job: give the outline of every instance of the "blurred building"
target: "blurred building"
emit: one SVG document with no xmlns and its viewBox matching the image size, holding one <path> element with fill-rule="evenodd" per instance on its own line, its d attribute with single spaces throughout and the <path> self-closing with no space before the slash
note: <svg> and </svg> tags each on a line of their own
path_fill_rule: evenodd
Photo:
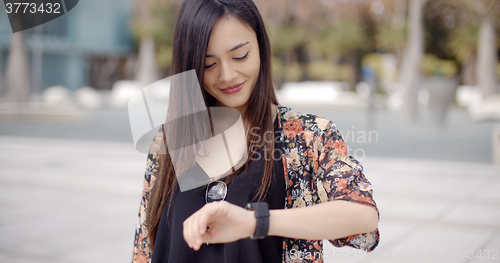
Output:
<svg viewBox="0 0 500 263">
<path fill-rule="evenodd" d="M 132 15 L 132 0 L 85 0 L 79 2 L 77 6 L 66 14 L 41 26 L 23 31 L 25 35 L 25 44 L 30 62 L 33 87 L 31 92 L 38 92 L 55 85 L 63 85 L 72 91 L 88 84 L 98 89 L 109 89 L 115 80 L 129 77 L 124 76 L 127 58 L 134 52 L 134 43 L 129 28 L 129 22 Z M 5 77 L 6 63 L 8 58 L 12 33 L 7 15 L 3 3 L 0 7 L 0 73 Z"/>
</svg>

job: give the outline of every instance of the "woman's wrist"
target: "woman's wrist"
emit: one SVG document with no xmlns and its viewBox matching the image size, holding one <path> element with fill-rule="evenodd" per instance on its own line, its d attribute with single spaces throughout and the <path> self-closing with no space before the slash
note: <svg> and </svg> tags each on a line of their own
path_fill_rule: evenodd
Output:
<svg viewBox="0 0 500 263">
<path fill-rule="evenodd" d="M 248 203 L 246 207 L 247 210 L 254 211 L 254 214 L 256 222 L 255 230 L 251 237 L 251 239 L 262 239 L 268 236 L 269 228 L 269 216 L 270 216 L 268 204 L 265 202 L 254 202 L 252 203 Z"/>
<path fill-rule="evenodd" d="M 246 226 L 244 230 L 244 238 L 251 238 L 254 233 L 256 228 L 257 222 L 254 211 L 246 210 L 246 214 L 245 219 L 246 217 L 246 223 L 242 225 Z"/>
<path fill-rule="evenodd" d="M 269 229 L 268 236 L 280 236 L 279 229 L 279 224 L 277 224 L 277 222 L 280 221 L 276 219 L 280 216 L 280 212 L 284 210 L 285 209 L 272 209 L 274 210 L 269 210 L 270 215 L 269 218 Z"/>
</svg>

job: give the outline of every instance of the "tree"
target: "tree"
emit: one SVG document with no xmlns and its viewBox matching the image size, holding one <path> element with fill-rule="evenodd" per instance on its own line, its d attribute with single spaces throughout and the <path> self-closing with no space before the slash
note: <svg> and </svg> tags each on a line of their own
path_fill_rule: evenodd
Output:
<svg viewBox="0 0 500 263">
<path fill-rule="evenodd" d="M 449 36 L 449 46 L 454 54 L 462 65 L 462 80 L 463 84 L 471 86 L 476 85 L 477 81 L 475 69 L 477 58 L 477 48 L 479 32 L 479 26 L 473 23 L 469 22 L 467 23 L 462 23 L 456 26 L 451 32 Z"/>
<path fill-rule="evenodd" d="M 397 58 L 399 64 L 401 60 L 404 52 L 407 36 L 407 27 L 403 26 L 397 26 L 392 23 L 388 23 L 379 27 L 378 32 L 376 36 L 377 42 L 377 46 L 383 50 L 394 53 Z"/>
<path fill-rule="evenodd" d="M 137 0 L 133 3 L 136 11 L 131 26 L 134 37 L 139 44 L 138 65 L 138 70 L 136 73 L 136 79 L 144 86 L 151 84 L 158 79 L 158 68 L 165 69 L 169 68 L 170 66 L 173 38 L 173 32 L 175 15 L 179 6 L 181 1 L 177 0 Z"/>
<path fill-rule="evenodd" d="M 364 26 L 357 19 L 349 18 L 343 18 L 338 23 L 326 26 L 319 36 L 312 41 L 310 47 L 312 49 L 320 52 L 322 56 L 328 59 L 333 60 L 337 63 L 344 57 L 351 70 L 352 74 L 348 78 L 351 86 L 354 86 L 356 81 L 356 75 L 352 72 L 356 71 L 357 64 L 356 60 L 357 56 L 356 52 L 359 50 L 368 48 L 368 41 Z"/>
<path fill-rule="evenodd" d="M 498 61 L 497 44 L 497 37 L 496 33 L 500 23 L 500 0 L 438 0 L 450 6 L 457 8 L 466 12 L 480 20 L 480 24 L 479 35 L 477 39 L 477 60 L 476 69 L 477 85 L 482 92 L 484 97 L 489 96 L 493 94 L 500 93 L 499 84 L 499 80 L 495 70 Z"/>
<path fill-rule="evenodd" d="M 7 99 L 10 102 L 28 102 L 30 93 L 30 78 L 28 60 L 24 43 L 24 35 L 23 30 L 12 34 L 10 51 L 7 63 L 6 79 Z"/>
<path fill-rule="evenodd" d="M 423 8 L 426 0 L 410 0 L 409 11 L 409 36 L 406 51 L 403 60 L 402 69 L 400 75 L 400 82 L 402 85 L 403 90 L 402 94 L 403 98 L 402 118 L 410 123 L 416 121 L 417 115 L 417 99 L 421 76 L 420 67 L 421 61 L 424 51 L 424 38 L 423 15 Z"/>
<path fill-rule="evenodd" d="M 484 98 L 500 92 L 499 87 L 499 81 L 496 72 L 496 67 L 498 59 L 496 44 L 496 30 L 492 18 L 487 17 L 482 21 L 479 35 L 477 68 L 476 73 L 478 82 L 478 86 L 482 92 Z"/>
<path fill-rule="evenodd" d="M 300 27 L 288 25 L 279 28 L 273 25 L 268 26 L 273 50 L 276 56 L 286 65 L 282 70 L 282 75 L 283 79 L 278 81 L 278 83 L 283 82 L 285 79 L 289 81 L 296 81 L 303 78 L 305 72 L 304 67 L 308 60 L 302 56 L 299 56 L 301 50 L 303 50 L 306 44 L 307 36 L 307 31 Z"/>
<path fill-rule="evenodd" d="M 352 70 L 348 80 L 354 86 L 359 70 L 359 51 L 368 47 L 372 43 L 367 35 L 367 25 L 373 21 L 366 21 L 366 1 L 341 1 L 329 0 L 313 1 L 291 0 L 254 0 L 270 30 L 270 34 L 273 50 L 278 58 L 274 60 L 282 62 L 288 70 L 295 73 L 303 71 L 301 79 L 310 78 L 309 74 L 305 77 L 306 69 L 311 65 L 311 61 L 323 63 L 330 59 L 332 65 L 345 62 Z M 332 72 L 332 76 L 340 74 Z"/>
<path fill-rule="evenodd" d="M 267 1 L 257 0 L 255 2 L 261 13 L 269 31 L 270 39 L 274 55 L 273 63 L 279 63 L 276 68 L 280 68 L 277 81 L 278 85 L 286 80 L 293 81 L 304 80 L 309 78 L 306 68 L 310 60 L 310 53 L 307 47 L 309 42 L 317 34 L 319 29 L 325 24 L 324 19 L 326 13 L 320 1 L 308 1 L 286 0 Z"/>
</svg>

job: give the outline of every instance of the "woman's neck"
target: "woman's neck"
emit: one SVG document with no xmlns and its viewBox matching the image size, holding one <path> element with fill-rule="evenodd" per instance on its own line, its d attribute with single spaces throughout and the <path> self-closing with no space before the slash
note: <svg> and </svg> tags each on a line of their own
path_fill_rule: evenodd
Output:
<svg viewBox="0 0 500 263">
<path fill-rule="evenodd" d="M 272 119 L 273 121 L 274 122 L 277 115 L 277 108 L 278 106 L 272 103 L 271 104 Z M 243 105 L 238 107 L 235 107 L 240 113 L 243 118 L 245 112 L 248 102 Z M 250 124 L 246 121 L 243 119 L 244 123 L 244 127 L 247 135 L 250 129 Z M 214 106 L 221 107 L 226 106 L 224 105 L 217 101 L 214 105 Z"/>
<path fill-rule="evenodd" d="M 277 108 L 278 106 L 274 104 L 271 104 L 271 109 L 273 124 L 277 116 Z M 251 128 L 250 126 L 251 124 L 244 120 L 244 127 L 247 135 L 250 130 Z"/>
</svg>

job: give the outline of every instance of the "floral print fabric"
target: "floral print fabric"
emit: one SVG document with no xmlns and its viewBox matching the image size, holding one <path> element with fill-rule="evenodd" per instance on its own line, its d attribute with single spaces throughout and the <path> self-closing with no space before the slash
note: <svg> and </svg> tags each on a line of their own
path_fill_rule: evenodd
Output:
<svg viewBox="0 0 500 263">
<path fill-rule="evenodd" d="M 309 206 L 329 201 L 342 200 L 354 202 L 378 209 L 372 197 L 372 186 L 363 173 L 363 168 L 360 163 L 348 154 L 346 145 L 333 122 L 311 114 L 301 114 L 288 107 L 278 106 L 279 125 L 283 132 L 281 134 L 283 162 L 286 186 L 286 198 L 284 202 L 284 208 L 289 209 Z M 162 140 L 163 136 L 160 132 L 154 139 L 147 161 L 144 185 L 135 235 L 132 262 L 138 263 L 149 262 L 152 254 L 149 248 L 148 233 L 145 225 L 147 204 L 150 190 L 154 183 L 159 163 L 159 150 L 163 145 Z M 283 245 L 283 262 L 313 262 L 318 263 L 323 262 L 322 250 L 323 244 L 322 240 L 311 240 L 284 238 Z M 329 241 L 336 247 L 348 246 L 370 252 L 378 245 L 379 239 L 378 229 L 370 233 L 354 235 Z"/>
<path fill-rule="evenodd" d="M 134 263 L 146 263 L 151 261 L 152 251 L 150 250 L 150 246 L 148 238 L 148 231 L 146 225 L 146 212 L 150 191 L 154 184 L 158 170 L 160 161 L 159 156 L 160 149 L 162 146 L 163 135 L 160 131 L 155 137 L 151 146 L 147 159 L 145 175 L 142 194 L 135 233 L 132 261 Z"/>
<path fill-rule="evenodd" d="M 376 208 L 376 204 L 372 198 L 372 188 L 370 183 L 363 174 L 363 168 L 360 163 L 348 155 L 345 143 L 333 122 L 311 114 L 300 114 L 287 107 L 280 107 L 280 122 L 283 126 L 282 140 L 284 144 L 283 149 L 286 186 L 287 198 L 285 208 L 288 209 L 308 206 L 334 200 L 344 200 L 358 203 Z M 323 246 L 322 240 L 308 240 L 284 238 L 283 262 L 323 262 L 322 250 Z M 378 229 L 371 233 L 354 235 L 330 241 L 336 247 L 348 246 L 372 252 L 378 244 L 379 234 Z"/>
</svg>

